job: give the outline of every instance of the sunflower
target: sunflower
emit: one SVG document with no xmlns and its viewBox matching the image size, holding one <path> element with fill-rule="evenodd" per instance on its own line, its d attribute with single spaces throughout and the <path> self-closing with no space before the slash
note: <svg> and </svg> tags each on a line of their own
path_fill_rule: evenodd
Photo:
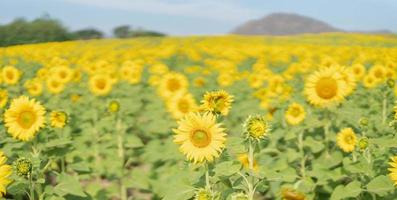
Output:
<svg viewBox="0 0 397 200">
<path fill-rule="evenodd" d="M 378 82 L 383 82 L 381 81 L 385 80 L 386 76 L 386 72 L 387 72 L 384 66 L 382 65 L 374 65 L 369 71 L 368 73 L 374 77 L 377 83 Z"/>
<path fill-rule="evenodd" d="M 362 64 L 355 64 L 349 69 L 351 74 L 353 74 L 356 79 L 357 80 L 358 80 L 364 76 L 366 71 L 365 65 L 364 67 Z"/>
<path fill-rule="evenodd" d="M 305 117 L 306 114 L 304 109 L 303 106 L 297 103 L 291 103 L 285 113 L 285 118 L 288 123 L 292 125 L 297 125 L 303 121 Z"/>
<path fill-rule="evenodd" d="M 5 111 L 4 115 L 5 127 L 7 127 L 7 132 L 15 138 L 24 141 L 28 141 L 32 139 L 36 135 L 40 128 L 44 127 L 45 121 L 45 108 L 38 102 L 25 96 L 20 96 L 19 98 L 13 99 L 9 108 Z"/>
<path fill-rule="evenodd" d="M 178 93 L 186 91 L 188 86 L 188 81 L 186 77 L 182 74 L 178 73 L 168 73 L 160 80 L 159 87 L 159 92 L 162 97 L 167 98 L 168 98 Z"/>
<path fill-rule="evenodd" d="M 281 195 L 283 200 L 304 200 L 306 199 L 305 195 L 291 188 L 289 188 L 284 187 L 281 191 Z"/>
<path fill-rule="evenodd" d="M 334 103 L 337 103 L 343 100 L 346 93 L 346 85 L 341 76 L 335 68 L 331 67 L 329 68 L 324 68 L 310 75 L 307 80 L 305 84 L 304 93 L 309 102 L 310 103 L 316 106 L 325 107 Z"/>
<path fill-rule="evenodd" d="M 89 88 L 91 92 L 95 95 L 100 96 L 104 96 L 111 92 L 112 88 L 112 81 L 110 77 L 105 75 L 99 74 L 92 76 L 89 81 Z"/>
<path fill-rule="evenodd" d="M 62 128 L 66 125 L 68 118 L 68 116 L 65 112 L 61 111 L 52 111 L 50 114 L 50 123 L 52 127 L 57 128 Z"/>
<path fill-rule="evenodd" d="M 390 179 L 394 182 L 394 185 L 397 185 L 397 156 L 393 156 L 392 158 L 391 156 L 391 162 L 389 162 L 390 168 L 388 168 L 389 172 L 390 172 L 389 175 Z"/>
<path fill-rule="evenodd" d="M 353 130 L 350 128 L 343 128 L 337 135 L 337 145 L 345 152 L 351 152 L 354 150 L 356 143 L 357 139 L 355 134 Z"/>
<path fill-rule="evenodd" d="M 72 69 L 66 66 L 58 66 L 54 68 L 53 68 L 51 72 L 51 75 L 55 77 L 58 81 L 62 83 L 66 83 L 70 81 L 73 77 L 74 73 Z"/>
<path fill-rule="evenodd" d="M 1 74 L 3 82 L 9 85 L 13 85 L 17 84 L 20 78 L 21 74 L 21 73 L 18 69 L 13 66 L 6 66 L 2 69 Z"/>
<path fill-rule="evenodd" d="M 0 108 L 2 108 L 7 104 L 8 100 L 8 94 L 7 90 L 1 89 L 0 90 Z"/>
<path fill-rule="evenodd" d="M 226 91 L 220 90 L 221 91 L 217 91 L 207 92 L 204 96 L 202 102 L 201 109 L 204 111 L 212 112 L 216 114 L 220 114 L 224 116 L 226 116 L 231 108 L 231 104 L 233 101 L 233 96 L 227 93 Z"/>
<path fill-rule="evenodd" d="M 194 98 L 193 95 L 192 95 L 188 93 L 178 93 L 180 94 L 174 96 L 168 101 L 167 106 L 169 110 L 175 119 L 179 119 L 181 118 L 188 113 L 197 111 L 197 109 L 198 107 Z"/>
<path fill-rule="evenodd" d="M 249 116 L 245 122 L 243 126 L 245 130 L 244 131 L 248 139 L 249 138 L 250 138 L 258 140 L 263 139 L 269 133 L 270 129 L 270 124 L 267 122 L 266 117 L 267 116 L 262 116 L 256 115 L 258 116 Z"/>
<path fill-rule="evenodd" d="M 210 113 L 188 113 L 185 117 L 178 121 L 179 128 L 173 130 L 175 133 L 174 138 L 174 142 L 180 145 L 179 149 L 187 158 L 195 163 L 200 163 L 204 161 L 210 162 L 219 156 L 225 146 L 226 136 L 225 129 L 220 126 L 223 124 L 217 124 L 215 116 Z"/>
<path fill-rule="evenodd" d="M 6 164 L 7 159 L 4 154 L 4 153 L 0 151 L 0 197 L 3 197 L 6 193 L 6 189 L 7 187 L 11 182 L 10 176 L 12 175 L 12 168 L 11 166 Z"/>
<path fill-rule="evenodd" d="M 374 75 L 368 74 L 366 76 L 365 74 L 363 81 L 363 85 L 367 88 L 372 88 L 376 86 L 378 82 L 377 83 L 377 79 L 376 79 L 372 76 Z"/>
<path fill-rule="evenodd" d="M 212 200 L 214 199 L 211 191 L 208 190 L 204 188 L 202 188 L 198 189 L 195 193 L 194 200 Z"/>
<path fill-rule="evenodd" d="M 46 81 L 46 85 L 48 90 L 51 94 L 57 94 L 61 93 L 64 89 L 65 88 L 64 84 L 57 79 L 53 77 L 49 77 Z"/>
<path fill-rule="evenodd" d="M 27 90 L 30 95 L 35 96 L 40 96 L 42 94 L 43 88 L 41 81 L 37 80 L 29 80 L 25 82 L 24 86 Z"/>
</svg>

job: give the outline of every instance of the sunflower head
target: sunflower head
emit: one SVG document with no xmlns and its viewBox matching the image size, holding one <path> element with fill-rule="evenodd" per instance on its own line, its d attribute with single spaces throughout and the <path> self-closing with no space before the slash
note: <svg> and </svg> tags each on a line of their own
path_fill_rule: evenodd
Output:
<svg viewBox="0 0 397 200">
<path fill-rule="evenodd" d="M 30 99 L 24 95 L 12 100 L 10 107 L 5 111 L 4 116 L 5 127 L 7 127 L 7 131 L 15 138 L 23 141 L 27 141 L 32 139 L 36 135 L 40 128 L 44 127 L 45 121 L 45 108 L 41 104 L 37 102 L 33 99 Z"/>
<path fill-rule="evenodd" d="M 356 143 L 357 139 L 353 129 L 349 128 L 343 128 L 337 135 L 337 145 L 345 152 L 351 152 L 354 150 Z"/>
<path fill-rule="evenodd" d="M 187 158 L 195 163 L 200 163 L 205 161 L 210 162 L 219 156 L 225 146 L 226 136 L 225 129 L 221 128 L 221 124 L 217 124 L 215 116 L 210 113 L 189 113 L 183 118 L 178 121 L 178 128 L 173 130 L 175 133 L 174 138 L 174 142 L 180 145 L 179 149 Z"/>
<path fill-rule="evenodd" d="M 114 100 L 112 101 L 108 104 L 108 112 L 113 113 L 117 113 L 119 111 L 120 107 L 120 103 L 118 101 Z"/>
<path fill-rule="evenodd" d="M 194 200 L 213 200 L 213 196 L 211 192 L 211 191 L 208 190 L 204 188 L 201 188 L 197 190 L 195 194 Z"/>
<path fill-rule="evenodd" d="M 13 66 L 6 66 L 2 69 L 1 73 L 3 82 L 9 85 L 13 85 L 17 84 L 21 76 L 21 72 L 16 68 Z"/>
<path fill-rule="evenodd" d="M 314 73 L 309 76 L 305 84 L 304 93 L 309 102 L 315 106 L 324 107 L 337 103 L 341 102 L 344 98 L 344 97 L 348 92 L 347 85 L 341 74 L 337 69 L 333 67 L 328 67 L 330 68 L 325 68 Z"/>
<path fill-rule="evenodd" d="M 255 116 L 249 116 L 243 125 L 245 130 L 244 131 L 247 137 L 253 139 L 258 140 L 262 139 L 266 136 L 267 136 L 270 130 L 270 125 L 266 119 L 266 117 L 265 116 L 261 116 L 257 115 Z"/>
<path fill-rule="evenodd" d="M 0 151 L 0 197 L 3 197 L 6 193 L 6 189 L 7 187 L 11 182 L 10 176 L 12 175 L 12 166 L 6 164 L 7 159 L 4 154 L 4 153 Z"/>
<path fill-rule="evenodd" d="M 201 109 L 206 112 L 211 112 L 215 114 L 219 114 L 225 116 L 229 113 L 233 100 L 233 96 L 227 93 L 226 91 L 220 90 L 221 91 L 217 91 L 207 92 L 204 96 L 204 97 L 202 101 Z"/>
<path fill-rule="evenodd" d="M 389 166 L 388 171 L 389 169 L 389 175 L 390 179 L 394 182 L 394 185 L 397 185 L 397 156 L 393 156 L 392 158 L 391 156 L 391 161 L 389 162 Z"/>
<path fill-rule="evenodd" d="M 306 199 L 305 195 L 291 188 L 283 187 L 285 188 L 282 188 L 281 192 L 281 196 L 283 200 L 304 200 Z"/>
<path fill-rule="evenodd" d="M 7 90 L 0 89 L 0 108 L 2 108 L 7 104 L 8 100 L 8 94 Z"/>
<path fill-rule="evenodd" d="M 109 93 L 111 92 L 113 83 L 114 83 L 112 79 L 109 75 L 99 74 L 92 76 L 89 81 L 89 88 L 92 93 L 97 96 L 105 96 Z"/>
<path fill-rule="evenodd" d="M 32 163 L 29 159 L 22 157 L 23 158 L 18 158 L 13 164 L 15 171 L 17 174 L 19 176 L 23 177 L 27 177 L 31 174 L 32 170 Z"/>
<path fill-rule="evenodd" d="M 62 128 L 67 124 L 68 120 L 68 116 L 65 112 L 61 111 L 52 111 L 50 115 L 50 118 L 51 126 L 55 128 Z"/>
<path fill-rule="evenodd" d="M 297 103 L 291 103 L 285 113 L 285 118 L 288 123 L 292 125 L 297 125 L 301 123 L 304 119 L 306 115 L 305 111 L 302 105 L 301 105 Z"/>
</svg>

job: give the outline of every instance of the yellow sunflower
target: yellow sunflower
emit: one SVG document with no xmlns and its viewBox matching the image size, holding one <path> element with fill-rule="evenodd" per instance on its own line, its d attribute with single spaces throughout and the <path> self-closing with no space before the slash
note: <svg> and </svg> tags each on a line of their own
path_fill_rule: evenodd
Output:
<svg viewBox="0 0 397 200">
<path fill-rule="evenodd" d="M 113 85 L 111 78 L 108 76 L 100 74 L 99 74 L 91 77 L 89 81 L 89 88 L 91 92 L 95 95 L 100 96 L 104 96 L 111 92 L 112 88 L 112 83 Z"/>
<path fill-rule="evenodd" d="M 368 74 L 366 76 L 365 74 L 363 81 L 363 85 L 367 88 L 372 88 L 376 86 L 378 82 L 377 83 L 377 79 L 376 79 L 372 76 L 374 75 Z"/>
<path fill-rule="evenodd" d="M 180 145 L 179 149 L 187 158 L 195 163 L 200 163 L 204 161 L 210 162 L 219 156 L 225 146 L 226 136 L 225 129 L 220 126 L 223 124 L 217 124 L 215 116 L 210 113 L 206 113 L 202 114 L 198 113 L 188 113 L 185 117 L 178 121 L 178 128 L 173 130 L 175 133 L 174 138 L 174 142 Z"/>
<path fill-rule="evenodd" d="M 7 90 L 1 89 L 0 90 L 0 108 L 2 108 L 7 104 L 8 100 L 8 94 Z"/>
<path fill-rule="evenodd" d="M 51 75 L 55 77 L 58 81 L 62 83 L 66 83 L 70 81 L 73 77 L 74 73 L 72 69 L 67 66 L 58 66 L 54 68 L 53 68 L 51 72 Z"/>
<path fill-rule="evenodd" d="M 337 135 L 337 145 L 345 152 L 351 152 L 354 150 L 357 140 L 356 136 L 354 132 L 351 128 L 343 128 Z"/>
<path fill-rule="evenodd" d="M 51 94 L 58 94 L 62 92 L 64 90 L 65 86 L 64 84 L 57 79 L 53 77 L 49 77 L 46 81 L 46 85 L 48 90 Z"/>
<path fill-rule="evenodd" d="M 192 95 L 188 93 L 181 93 L 179 94 L 174 96 L 167 102 L 167 106 L 172 115 L 175 119 L 179 119 L 181 118 L 188 113 L 197 111 L 197 109 L 198 107 L 194 98 L 193 95 Z"/>
<path fill-rule="evenodd" d="M 391 162 L 389 162 L 390 168 L 388 168 L 389 172 L 390 172 L 389 175 L 390 179 L 394 182 L 394 185 L 397 185 L 397 156 L 393 156 L 392 158 L 391 156 Z"/>
<path fill-rule="evenodd" d="M 364 76 L 366 71 L 366 69 L 364 65 L 360 64 L 354 64 L 349 70 L 352 75 L 357 79 L 355 80 L 358 80 Z"/>
<path fill-rule="evenodd" d="M 13 85 L 17 84 L 20 78 L 21 74 L 21 73 L 18 69 L 13 66 L 6 66 L 2 69 L 1 73 L 3 82 L 9 85 Z"/>
<path fill-rule="evenodd" d="M 204 96 L 202 101 L 201 108 L 202 110 L 208 112 L 212 112 L 216 114 L 220 114 L 224 116 L 226 116 L 229 112 L 231 108 L 231 105 L 233 101 L 233 96 L 227 93 L 226 91 L 220 90 L 221 91 L 217 91 L 207 92 Z"/>
<path fill-rule="evenodd" d="M 68 118 L 68 116 L 65 112 L 61 111 L 52 111 L 50 114 L 50 123 L 52 127 L 57 128 L 62 128 L 66 125 Z"/>
<path fill-rule="evenodd" d="M 4 153 L 0 151 L 0 197 L 3 197 L 6 193 L 6 189 L 7 187 L 11 182 L 10 176 L 12 175 L 12 168 L 11 166 L 6 164 L 7 159 L 4 154 Z"/>
<path fill-rule="evenodd" d="M 182 74 L 178 73 L 168 73 L 160 80 L 159 87 L 159 93 L 162 97 L 167 98 L 168 98 L 178 93 L 182 92 L 182 93 L 186 91 L 188 87 L 188 81 L 186 77 Z"/>
<path fill-rule="evenodd" d="M 44 127 L 45 121 L 45 108 L 38 102 L 25 96 L 20 96 L 19 98 L 13 99 L 9 108 L 5 111 L 4 116 L 5 126 L 9 134 L 15 138 L 24 141 L 28 141 L 32 139 L 36 135 L 40 128 Z"/>
<path fill-rule="evenodd" d="M 36 80 L 29 80 L 25 82 L 24 86 L 27 90 L 30 95 L 35 96 L 39 96 L 41 95 L 43 90 L 43 86 L 41 82 L 42 81 Z"/>
<path fill-rule="evenodd" d="M 303 121 L 306 115 L 305 111 L 302 105 L 301 105 L 297 103 L 291 103 L 285 113 L 285 118 L 288 123 L 292 125 L 297 125 Z"/>
<path fill-rule="evenodd" d="M 309 102 L 310 103 L 316 106 L 325 107 L 338 102 L 342 101 L 346 92 L 345 84 L 340 74 L 332 67 L 324 68 L 310 75 L 307 80 L 305 84 L 304 93 Z"/>
</svg>

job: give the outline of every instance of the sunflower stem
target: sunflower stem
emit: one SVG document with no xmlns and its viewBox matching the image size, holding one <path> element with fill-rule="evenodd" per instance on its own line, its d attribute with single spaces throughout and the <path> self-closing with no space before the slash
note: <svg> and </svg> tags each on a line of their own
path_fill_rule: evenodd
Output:
<svg viewBox="0 0 397 200">
<path fill-rule="evenodd" d="M 249 183 L 248 186 L 248 194 L 249 200 L 253 200 L 254 198 L 254 196 L 255 190 L 253 186 L 254 186 L 255 179 L 254 172 L 254 146 L 252 140 L 249 140 L 248 158 L 249 165 L 249 169 L 251 178 Z"/>
<path fill-rule="evenodd" d="M 124 173 L 125 169 L 124 168 L 125 160 L 124 141 L 124 135 L 122 129 L 122 124 L 121 120 L 117 115 L 116 117 L 116 130 L 118 134 L 118 155 L 122 164 L 121 165 L 121 175 L 122 177 L 120 179 L 120 199 L 123 200 L 127 200 L 127 191 L 123 181 Z"/>
<path fill-rule="evenodd" d="M 211 191 L 212 194 L 212 191 L 209 178 L 209 164 L 207 163 L 205 163 L 205 176 L 206 186 L 206 190 Z"/>
<path fill-rule="evenodd" d="M 305 166 L 306 158 L 304 153 L 303 144 L 303 136 L 304 132 L 303 131 L 299 133 L 298 140 L 299 151 L 302 155 L 301 166 L 301 173 L 302 179 L 304 179 L 306 175 L 305 172 Z"/>
<path fill-rule="evenodd" d="M 34 188 L 34 184 L 32 176 L 32 173 L 30 173 L 29 176 L 29 183 L 30 193 L 29 198 L 30 200 L 34 200 L 35 198 Z"/>
</svg>

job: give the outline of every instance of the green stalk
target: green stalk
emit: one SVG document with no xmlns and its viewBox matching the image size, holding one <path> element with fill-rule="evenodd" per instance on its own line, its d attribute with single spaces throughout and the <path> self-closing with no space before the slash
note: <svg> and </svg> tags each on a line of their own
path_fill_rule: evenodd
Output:
<svg viewBox="0 0 397 200">
<path fill-rule="evenodd" d="M 30 200 L 34 200 L 35 198 L 34 188 L 34 184 L 32 176 L 32 172 L 29 176 L 29 183 L 30 193 L 30 197 L 29 195 Z"/>
<path fill-rule="evenodd" d="M 388 93 L 384 92 L 382 106 L 382 124 L 384 125 L 386 123 L 387 113 L 387 94 Z"/>
<path fill-rule="evenodd" d="M 304 132 L 303 131 L 299 133 L 298 138 L 298 143 L 299 151 L 302 155 L 302 159 L 300 165 L 301 163 L 301 173 L 302 179 L 304 179 L 306 175 L 305 170 L 305 166 L 306 158 L 304 153 L 303 144 L 303 134 Z"/>
<path fill-rule="evenodd" d="M 123 179 L 125 171 L 124 166 L 125 159 L 124 144 L 124 135 L 122 129 L 122 125 L 121 120 L 120 118 L 116 116 L 116 130 L 118 134 L 118 154 L 119 158 L 121 161 L 121 173 L 122 177 L 120 179 L 120 199 L 123 200 L 127 200 L 127 191 L 122 179 Z"/>
<path fill-rule="evenodd" d="M 205 163 L 205 176 L 206 186 L 206 190 L 210 191 L 212 194 L 212 189 L 210 184 L 209 175 L 209 168 L 208 163 Z"/>
<path fill-rule="evenodd" d="M 249 166 L 250 175 L 251 177 L 250 182 L 248 182 L 248 198 L 249 200 L 253 200 L 254 198 L 255 190 L 254 186 L 255 182 L 254 171 L 254 147 L 251 140 L 249 140 L 248 158 Z"/>
</svg>

